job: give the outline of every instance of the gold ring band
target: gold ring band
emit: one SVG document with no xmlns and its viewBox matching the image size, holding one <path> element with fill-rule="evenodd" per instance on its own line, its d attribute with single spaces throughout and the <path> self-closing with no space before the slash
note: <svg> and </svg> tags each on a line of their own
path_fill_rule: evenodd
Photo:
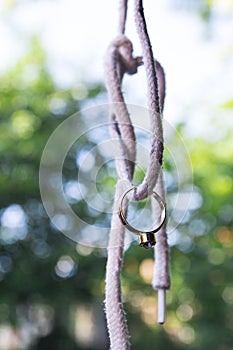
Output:
<svg viewBox="0 0 233 350">
<path fill-rule="evenodd" d="M 123 202 L 128 193 L 136 189 L 136 187 L 132 187 L 123 193 L 123 194 L 120 201 L 119 212 L 119 216 L 123 224 L 130 231 L 134 233 L 139 236 L 139 240 L 140 246 L 147 248 L 153 247 L 155 245 L 156 241 L 155 233 L 159 231 L 163 225 L 165 221 L 166 217 L 166 208 L 164 203 L 161 197 L 154 191 L 151 193 L 152 198 L 156 200 L 161 210 L 160 221 L 157 227 L 155 228 L 151 231 L 145 231 L 139 230 L 133 227 L 127 220 L 122 208 L 123 206 Z"/>
</svg>

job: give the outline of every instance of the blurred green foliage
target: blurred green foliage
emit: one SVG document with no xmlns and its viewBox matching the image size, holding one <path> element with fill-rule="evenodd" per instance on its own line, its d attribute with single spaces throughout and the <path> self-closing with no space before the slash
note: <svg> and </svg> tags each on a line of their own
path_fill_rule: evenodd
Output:
<svg viewBox="0 0 233 350">
<path fill-rule="evenodd" d="M 61 122 L 81 108 L 90 98 L 94 100 L 102 96 L 104 90 L 101 84 L 86 86 L 82 85 L 70 90 L 58 90 L 46 68 L 46 58 L 38 43 L 34 39 L 31 52 L 12 70 L 0 78 L 0 155 L 0 207 L 1 226 L 0 231 L 0 329 L 3 334 L 10 334 L 12 341 L 11 349 L 108 349 L 108 344 L 103 309 L 106 250 L 78 245 L 60 234 L 50 222 L 41 202 L 38 182 L 39 164 L 43 149 L 50 135 Z M 168 293 L 168 306 L 167 323 L 163 326 L 156 326 L 156 295 L 151 287 L 153 252 L 141 249 L 133 244 L 126 252 L 123 273 L 123 290 L 131 337 L 132 349 L 148 349 L 155 348 L 168 349 L 231 350 L 233 342 L 233 284 L 232 280 L 233 258 L 233 163 L 232 130 L 228 130 L 217 143 L 202 139 L 186 141 L 190 154 L 194 173 L 193 206 L 188 208 L 181 221 L 179 210 L 171 212 L 173 224 L 180 225 L 170 233 L 172 289 Z M 64 164 L 64 183 L 76 178 L 75 147 Z M 111 191 L 114 186 L 114 174 L 106 167 L 98 185 L 100 190 L 107 189 Z M 167 158 L 164 167 L 167 175 L 174 180 L 174 168 Z M 84 202 L 74 201 L 72 206 L 87 215 L 87 209 Z M 178 190 L 173 180 L 168 188 L 168 198 Z M 84 135 L 78 148 L 90 146 L 88 135 Z M 139 181 L 143 175 L 142 170 L 138 170 L 135 178 Z M 221 107 L 232 109 L 232 100 Z M 101 218 L 101 212 L 97 218 L 88 213 L 90 221 Z M 182 133 L 182 126 L 178 131 Z"/>
<path fill-rule="evenodd" d="M 183 10 L 190 12 L 191 14 L 196 13 L 201 19 L 207 23 L 211 21 L 213 16 L 214 16 L 214 12 L 217 7 L 222 10 L 227 11 L 230 13 L 232 10 L 232 5 L 231 1 L 225 0 L 175 0 L 170 2 L 173 7 L 174 5 L 174 9 Z"/>
<path fill-rule="evenodd" d="M 37 321 L 40 313 L 47 315 L 52 319 L 56 327 L 63 330 L 69 329 L 71 309 L 73 305 L 84 303 L 91 304 L 97 299 L 102 304 L 102 297 L 105 259 L 97 251 L 87 257 L 88 251 L 79 255 L 75 244 L 60 234 L 52 227 L 40 201 L 39 185 L 38 180 L 40 159 L 44 147 L 53 130 L 69 115 L 79 110 L 79 101 L 72 96 L 77 96 L 77 90 L 63 91 L 56 88 L 46 68 L 46 63 L 44 55 L 37 42 L 33 41 L 32 51 L 23 59 L 19 62 L 15 68 L 0 79 L 1 100 L 0 107 L 1 138 L 0 143 L 1 156 L 0 191 L 1 195 L 0 268 L 1 289 L 0 304 L 0 320 L 2 324 L 9 324 L 24 329 L 28 323 L 34 325 L 29 332 L 29 337 L 37 333 L 40 326 Z M 68 278 L 57 274 L 55 268 L 64 256 L 63 261 L 71 263 L 73 268 Z M 97 85 L 87 90 L 87 98 L 96 96 L 102 90 L 102 86 Z M 70 348 L 70 344 L 61 343 L 60 347 L 53 345 L 49 348 Z M 38 309 L 33 309 L 34 305 L 39 305 Z"/>
</svg>

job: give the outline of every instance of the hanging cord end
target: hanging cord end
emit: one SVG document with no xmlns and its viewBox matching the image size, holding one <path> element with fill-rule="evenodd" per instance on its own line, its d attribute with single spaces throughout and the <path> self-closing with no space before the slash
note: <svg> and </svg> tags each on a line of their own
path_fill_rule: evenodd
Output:
<svg viewBox="0 0 233 350">
<path fill-rule="evenodd" d="M 162 325 L 163 324 L 165 323 L 166 315 L 166 290 L 164 289 L 158 289 L 158 315 L 157 322 Z"/>
</svg>

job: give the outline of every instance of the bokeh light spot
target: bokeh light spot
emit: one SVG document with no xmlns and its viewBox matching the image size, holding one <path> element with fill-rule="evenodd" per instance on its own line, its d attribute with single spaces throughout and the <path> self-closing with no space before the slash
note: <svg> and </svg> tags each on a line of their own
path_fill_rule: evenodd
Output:
<svg viewBox="0 0 233 350">
<path fill-rule="evenodd" d="M 228 286 L 223 290 L 222 297 L 224 301 L 225 301 L 225 303 L 229 304 L 233 304 L 233 286 Z"/>
<path fill-rule="evenodd" d="M 157 317 L 157 305 L 156 298 L 152 297 L 145 297 L 143 301 L 142 308 L 142 318 L 145 323 L 149 325 L 153 325 L 156 323 Z"/>
<path fill-rule="evenodd" d="M 70 256 L 61 256 L 57 263 L 55 267 L 55 271 L 58 276 L 62 278 L 69 278 L 73 276 L 76 272 L 77 268 L 77 266 L 74 261 Z"/>
<path fill-rule="evenodd" d="M 180 329 L 179 328 L 178 334 L 178 338 L 179 336 L 180 341 L 186 344 L 190 344 L 194 342 L 195 338 L 195 332 L 193 328 L 189 326 L 185 326 Z"/>
<path fill-rule="evenodd" d="M 146 283 L 150 283 L 152 282 L 154 266 L 154 263 L 152 259 L 144 259 L 140 265 L 139 268 L 139 272 L 141 277 Z"/>
<path fill-rule="evenodd" d="M 26 222 L 26 216 L 21 206 L 16 204 L 12 204 L 14 205 L 11 205 L 7 208 L 4 211 L 1 218 L 1 225 L 5 227 L 14 228 L 22 227 L 25 226 Z"/>
<path fill-rule="evenodd" d="M 20 110 L 13 113 L 11 117 L 12 129 L 14 135 L 19 138 L 26 139 L 32 136 L 37 126 L 36 119 L 35 115 L 28 111 L 24 110 Z"/>
<path fill-rule="evenodd" d="M 210 250 L 208 255 L 208 259 L 211 264 L 215 265 L 219 265 L 223 263 L 225 258 L 225 254 L 224 251 L 218 248 L 214 248 Z"/>
<path fill-rule="evenodd" d="M 218 232 L 217 234 L 217 238 L 220 243 L 222 243 L 223 246 L 228 247 L 232 247 L 233 245 L 233 231 L 226 227 L 221 227 Z"/>
<path fill-rule="evenodd" d="M 180 320 L 184 322 L 188 321 L 192 318 L 193 314 L 193 310 L 191 306 L 187 304 L 182 304 L 177 308 L 176 312 L 177 316 Z"/>
<path fill-rule="evenodd" d="M 71 92 L 72 96 L 75 100 L 82 100 L 86 98 L 88 94 L 88 90 L 86 86 L 82 84 L 79 84 L 79 85 L 73 88 Z"/>
</svg>

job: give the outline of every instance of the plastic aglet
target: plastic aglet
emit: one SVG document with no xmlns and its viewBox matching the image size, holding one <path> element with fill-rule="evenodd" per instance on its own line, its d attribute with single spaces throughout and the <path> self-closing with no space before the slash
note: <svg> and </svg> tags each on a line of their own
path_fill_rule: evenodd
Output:
<svg viewBox="0 0 233 350">
<path fill-rule="evenodd" d="M 166 290 L 164 289 L 158 289 L 158 317 L 157 322 L 160 324 L 164 324 L 166 317 Z"/>
</svg>

